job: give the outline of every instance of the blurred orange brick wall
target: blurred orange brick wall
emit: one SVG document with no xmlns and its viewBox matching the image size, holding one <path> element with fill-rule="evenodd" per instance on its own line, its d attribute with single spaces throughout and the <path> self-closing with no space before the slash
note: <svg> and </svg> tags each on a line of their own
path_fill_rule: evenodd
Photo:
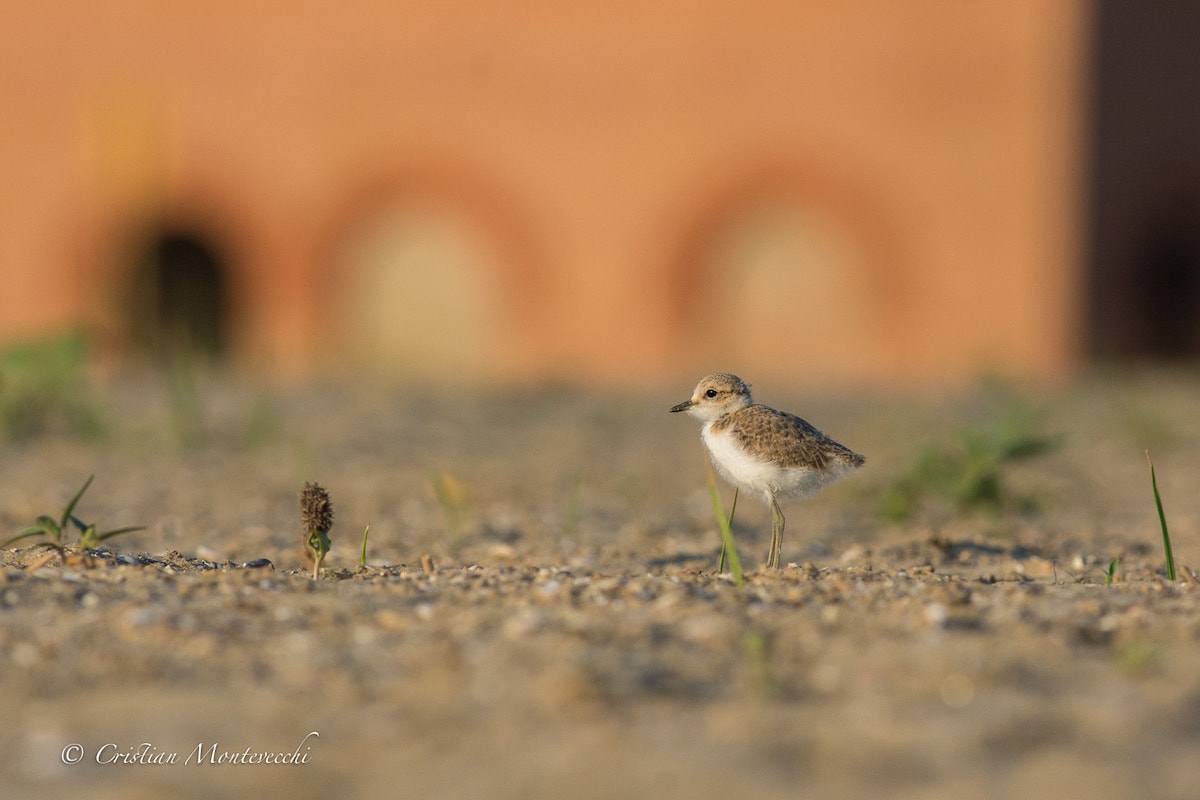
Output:
<svg viewBox="0 0 1200 800">
<path fill-rule="evenodd" d="M 155 314 L 153 301 L 138 302 L 141 263 L 160 236 L 184 233 L 209 252 L 223 283 L 227 349 L 236 360 L 285 374 L 336 363 L 435 378 L 657 379 L 727 369 L 782 378 L 839 381 L 943 380 L 993 368 L 1033 375 L 1055 374 L 1079 361 L 1080 168 L 1089 5 L 1068 1 L 659 3 L 354 2 L 340 5 L 114 1 L 97 6 L 54 1 L 7 4 L 0 30 L 0 340 L 82 325 L 113 346 L 127 342 L 137 315 Z"/>
</svg>

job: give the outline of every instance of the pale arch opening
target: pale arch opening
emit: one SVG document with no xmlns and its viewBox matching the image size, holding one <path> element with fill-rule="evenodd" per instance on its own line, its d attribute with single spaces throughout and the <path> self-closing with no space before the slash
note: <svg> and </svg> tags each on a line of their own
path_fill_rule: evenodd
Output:
<svg viewBox="0 0 1200 800">
<path fill-rule="evenodd" d="M 339 315 L 346 355 L 359 366 L 365 366 L 378 373 L 456 382 L 491 377 L 503 371 L 506 357 L 500 257 L 493 242 L 465 216 L 441 204 L 404 201 L 378 207 L 353 228 L 339 254 L 336 274 L 341 282 Z"/>
<path fill-rule="evenodd" d="M 869 285 L 868 247 L 841 220 L 817 207 L 788 198 L 767 198 L 740 203 L 715 219 L 694 252 L 692 301 L 685 311 L 688 348 L 712 364 L 738 365 L 759 374 L 774 374 L 799 378 L 806 374 L 837 378 L 852 378 L 872 374 L 871 363 L 876 356 L 874 297 L 879 287 Z"/>
</svg>

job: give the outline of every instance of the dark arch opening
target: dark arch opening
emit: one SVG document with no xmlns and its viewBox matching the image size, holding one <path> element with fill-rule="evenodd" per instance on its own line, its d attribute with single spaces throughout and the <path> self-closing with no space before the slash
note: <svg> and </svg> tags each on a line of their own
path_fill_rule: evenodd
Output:
<svg viewBox="0 0 1200 800">
<path fill-rule="evenodd" d="M 1140 353 L 1163 358 L 1188 358 L 1196 355 L 1200 346 L 1200 229 L 1195 223 L 1200 219 L 1195 202 L 1186 202 L 1155 217 L 1138 243 L 1138 253 L 1133 266 L 1140 279 L 1133 285 L 1135 336 L 1134 345 Z"/>
<path fill-rule="evenodd" d="M 208 238 L 184 228 L 167 228 L 149 237 L 135 255 L 131 287 L 132 303 L 131 325 L 134 341 L 156 353 L 170 353 L 184 350 L 218 357 L 226 351 L 228 318 L 227 283 L 228 264 L 217 246 Z"/>
<path fill-rule="evenodd" d="M 1094 41 L 1093 102 L 1090 163 L 1089 284 L 1088 345 L 1094 357 L 1122 359 L 1194 359 L 1200 355 L 1200 146 L 1200 106 L 1194 101 L 1200 78 L 1200 51 L 1193 46 L 1200 33 L 1200 4 L 1099 3 Z"/>
</svg>

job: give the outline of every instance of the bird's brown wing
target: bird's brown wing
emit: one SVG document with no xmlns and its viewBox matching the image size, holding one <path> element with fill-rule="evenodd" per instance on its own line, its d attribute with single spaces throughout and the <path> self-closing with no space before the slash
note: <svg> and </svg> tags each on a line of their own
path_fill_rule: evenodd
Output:
<svg viewBox="0 0 1200 800">
<path fill-rule="evenodd" d="M 829 437 L 800 417 L 759 404 L 754 404 L 731 415 L 730 429 L 747 451 L 767 460 L 772 460 L 789 467 L 803 466 L 822 471 L 833 461 L 842 461 L 858 467 L 865 461 L 863 457 Z"/>
</svg>

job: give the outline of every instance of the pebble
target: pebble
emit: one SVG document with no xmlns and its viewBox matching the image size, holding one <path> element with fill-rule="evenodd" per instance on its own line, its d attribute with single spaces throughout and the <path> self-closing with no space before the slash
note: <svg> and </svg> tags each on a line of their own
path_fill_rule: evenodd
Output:
<svg viewBox="0 0 1200 800">
<path fill-rule="evenodd" d="M 926 606 L 923 612 L 923 618 L 927 624 L 936 627 L 942 627 L 947 623 L 949 616 L 948 609 L 943 603 L 935 602 Z"/>
</svg>

